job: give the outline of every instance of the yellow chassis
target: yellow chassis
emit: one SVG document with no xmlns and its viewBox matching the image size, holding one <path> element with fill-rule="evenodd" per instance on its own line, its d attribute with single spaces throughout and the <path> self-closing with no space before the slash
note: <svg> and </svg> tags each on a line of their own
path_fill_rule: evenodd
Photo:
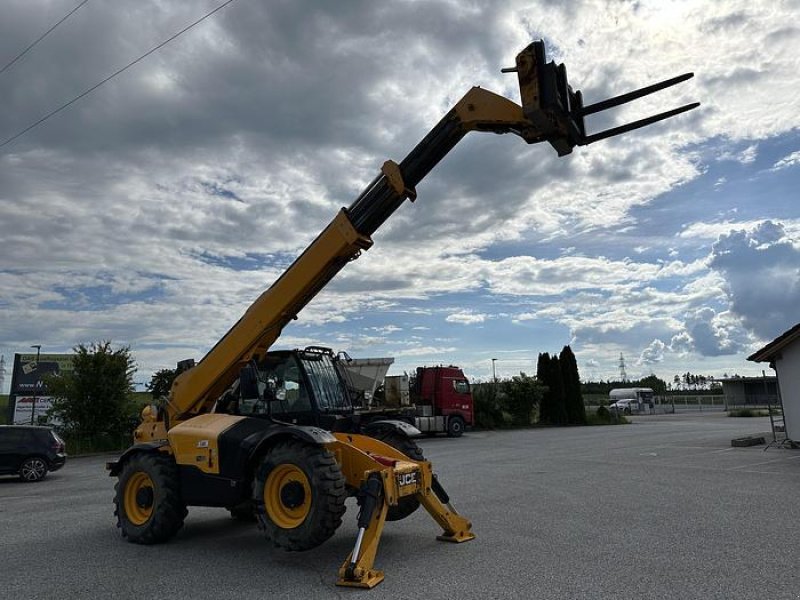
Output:
<svg viewBox="0 0 800 600">
<path fill-rule="evenodd" d="M 384 579 L 384 572 L 373 568 L 389 506 L 397 505 L 401 498 L 414 495 L 443 530 L 437 540 L 458 543 L 466 542 L 475 538 L 469 521 L 457 513 L 450 503 L 444 504 L 435 492 L 436 485 L 430 461 L 414 461 L 387 444 L 365 435 L 335 433 L 336 441 L 325 445 L 334 455 L 349 486 L 359 489 L 372 477 L 379 477 L 382 484 L 382 493 L 368 525 L 361 531 L 355 547 L 339 570 L 338 586 L 372 588 Z"/>
</svg>

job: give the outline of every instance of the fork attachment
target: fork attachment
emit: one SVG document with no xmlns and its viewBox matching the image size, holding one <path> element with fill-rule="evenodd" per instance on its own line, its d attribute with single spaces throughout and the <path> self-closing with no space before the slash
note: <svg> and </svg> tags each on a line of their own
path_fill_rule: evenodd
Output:
<svg viewBox="0 0 800 600">
<path fill-rule="evenodd" d="M 502 69 L 506 73 L 515 72 L 518 76 L 524 116 L 535 126 L 539 137 L 531 141 L 547 140 L 556 150 L 559 156 L 569 154 L 575 146 L 583 146 L 646 126 L 698 107 L 699 103 L 695 102 L 642 119 L 593 134 L 587 135 L 583 117 L 621 105 L 680 83 L 693 77 L 693 73 L 688 73 L 589 105 L 583 106 L 583 96 L 581 90 L 573 90 L 568 81 L 566 67 L 553 61 L 547 62 L 544 42 L 540 40 L 532 43 L 516 56 L 516 66 Z"/>
</svg>

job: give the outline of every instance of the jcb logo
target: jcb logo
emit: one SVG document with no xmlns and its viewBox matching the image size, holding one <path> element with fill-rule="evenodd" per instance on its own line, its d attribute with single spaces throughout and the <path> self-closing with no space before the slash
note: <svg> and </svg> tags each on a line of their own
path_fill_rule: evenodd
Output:
<svg viewBox="0 0 800 600">
<path fill-rule="evenodd" d="M 417 472 L 410 472 L 412 473 L 397 474 L 397 482 L 399 486 L 415 485 L 417 482 Z"/>
</svg>

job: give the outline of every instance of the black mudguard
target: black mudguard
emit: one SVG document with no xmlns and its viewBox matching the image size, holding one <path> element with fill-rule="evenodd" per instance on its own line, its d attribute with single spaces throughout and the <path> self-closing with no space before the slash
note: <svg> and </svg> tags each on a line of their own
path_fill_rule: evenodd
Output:
<svg viewBox="0 0 800 600">
<path fill-rule="evenodd" d="M 366 435 L 374 437 L 379 434 L 389 431 L 396 432 L 409 438 L 413 438 L 421 436 L 421 431 L 412 425 L 404 421 L 398 420 L 388 420 L 383 420 L 373 421 L 367 424 L 362 427 L 362 432 Z"/>
<path fill-rule="evenodd" d="M 138 452 L 157 452 L 162 447 L 168 445 L 168 440 L 158 440 L 154 441 L 134 444 L 126 450 L 123 453 L 117 460 L 106 462 L 106 470 L 108 470 L 110 476 L 114 477 L 118 476 L 122 468 L 122 466 L 129 456 Z"/>
<path fill-rule="evenodd" d="M 266 448 L 284 440 L 294 439 L 315 445 L 322 445 L 333 442 L 337 439 L 328 431 L 315 427 L 290 424 L 254 418 L 249 418 L 241 421 L 221 434 L 218 439 L 220 454 L 220 474 L 225 477 L 238 480 L 247 479 L 258 458 L 265 452 Z"/>
</svg>

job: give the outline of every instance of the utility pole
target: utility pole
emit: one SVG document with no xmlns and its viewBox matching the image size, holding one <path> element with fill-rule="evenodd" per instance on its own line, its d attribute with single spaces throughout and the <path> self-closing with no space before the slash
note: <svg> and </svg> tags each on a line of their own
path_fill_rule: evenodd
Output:
<svg viewBox="0 0 800 600">
<path fill-rule="evenodd" d="M 496 385 L 497 382 L 496 369 L 496 361 L 499 359 L 493 358 L 491 359 L 492 363 L 493 381 Z"/>
<path fill-rule="evenodd" d="M 30 346 L 37 349 L 35 368 L 33 370 L 35 373 L 35 377 L 33 385 L 33 398 L 31 418 L 31 425 L 34 425 L 35 415 L 36 410 L 37 392 L 37 386 L 39 378 L 38 368 L 39 366 L 40 353 L 41 346 L 42 345 L 38 344 Z"/>
</svg>

